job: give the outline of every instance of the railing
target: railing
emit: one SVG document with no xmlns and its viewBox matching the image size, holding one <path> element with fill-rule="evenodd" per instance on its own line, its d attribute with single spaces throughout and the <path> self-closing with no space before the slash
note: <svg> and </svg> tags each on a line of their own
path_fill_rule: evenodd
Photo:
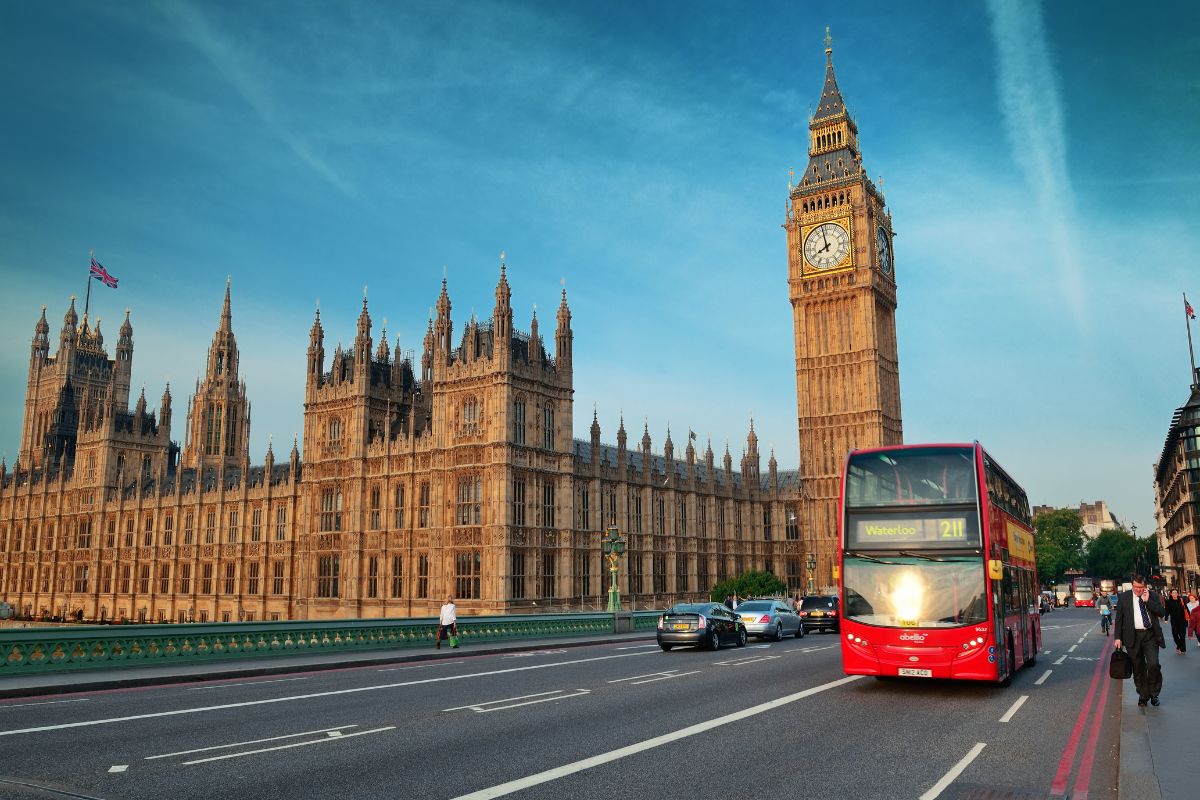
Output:
<svg viewBox="0 0 1200 800">
<path fill-rule="evenodd" d="M 22 674 L 217 661 L 290 655 L 399 649 L 433 646 L 438 626 L 436 617 L 398 620 L 381 619 L 99 626 L 78 626 L 0 630 L 0 678 Z M 615 619 L 611 613 L 574 613 L 568 614 L 463 617 L 458 620 L 458 637 L 468 643 L 612 633 Z M 632 613 L 636 632 L 655 630 L 660 612 L 642 611 Z"/>
</svg>

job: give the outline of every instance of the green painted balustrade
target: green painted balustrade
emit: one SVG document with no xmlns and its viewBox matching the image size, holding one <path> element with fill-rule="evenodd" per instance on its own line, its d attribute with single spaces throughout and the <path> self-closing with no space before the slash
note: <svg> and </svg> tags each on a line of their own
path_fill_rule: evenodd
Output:
<svg viewBox="0 0 1200 800">
<path fill-rule="evenodd" d="M 385 650 L 433 646 L 437 629 L 437 618 L 377 619 L 183 624 L 95 625 L 0 630 L 0 677 L 22 674 L 213 661 L 316 653 Z M 611 613 L 573 613 L 565 614 L 460 617 L 457 632 L 464 643 L 612 633 L 614 622 Z M 633 613 L 635 631 L 654 631 L 661 612 L 642 611 Z"/>
</svg>

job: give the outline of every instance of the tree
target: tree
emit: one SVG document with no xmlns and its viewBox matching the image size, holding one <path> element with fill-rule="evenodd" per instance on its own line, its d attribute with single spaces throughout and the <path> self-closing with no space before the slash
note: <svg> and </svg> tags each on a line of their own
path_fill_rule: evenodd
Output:
<svg viewBox="0 0 1200 800">
<path fill-rule="evenodd" d="M 1095 577 L 1122 578 L 1132 573 L 1139 548 L 1139 541 L 1126 531 L 1118 529 L 1105 529 L 1087 546 L 1087 563 L 1090 574 Z"/>
<path fill-rule="evenodd" d="M 1085 565 L 1085 538 L 1081 516 L 1076 509 L 1060 509 L 1038 515 L 1034 520 L 1035 552 L 1039 579 L 1056 583 L 1067 569 L 1082 569 Z"/>
<path fill-rule="evenodd" d="M 787 584 L 771 573 L 763 571 L 749 571 L 739 576 L 717 583 L 713 588 L 709 597 L 714 601 L 722 601 L 727 597 L 735 594 L 741 597 L 764 597 L 786 595 L 787 591 Z"/>
</svg>

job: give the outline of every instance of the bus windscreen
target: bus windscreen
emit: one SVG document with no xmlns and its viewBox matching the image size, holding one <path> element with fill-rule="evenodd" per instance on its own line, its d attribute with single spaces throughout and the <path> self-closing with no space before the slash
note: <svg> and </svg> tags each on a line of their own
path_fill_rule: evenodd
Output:
<svg viewBox="0 0 1200 800">
<path fill-rule="evenodd" d="M 977 504 L 977 495 L 973 449 L 960 447 L 933 447 L 857 453 L 851 456 L 847 471 L 845 504 L 847 509 L 908 505 Z"/>
</svg>

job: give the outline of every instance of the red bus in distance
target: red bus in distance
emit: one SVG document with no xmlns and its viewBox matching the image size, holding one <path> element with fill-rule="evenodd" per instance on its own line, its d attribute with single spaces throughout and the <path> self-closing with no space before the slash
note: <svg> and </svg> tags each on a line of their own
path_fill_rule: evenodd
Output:
<svg viewBox="0 0 1200 800">
<path fill-rule="evenodd" d="M 840 492 L 840 589 L 842 597 L 841 646 L 845 673 L 882 677 L 945 678 L 995 682 L 1006 686 L 1017 669 L 1034 663 L 1041 641 L 1032 521 L 1026 493 L 978 443 L 893 446 L 852 451 L 846 460 Z"/>
</svg>

